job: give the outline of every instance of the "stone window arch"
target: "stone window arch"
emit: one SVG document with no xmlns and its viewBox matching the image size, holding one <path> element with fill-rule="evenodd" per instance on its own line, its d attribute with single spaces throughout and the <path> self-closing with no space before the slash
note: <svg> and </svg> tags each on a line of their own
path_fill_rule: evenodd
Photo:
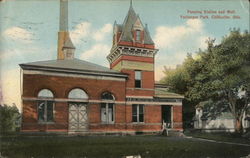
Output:
<svg viewBox="0 0 250 158">
<path fill-rule="evenodd" d="M 37 106 L 38 116 L 38 122 L 43 123 L 53 122 L 54 120 L 54 99 L 53 101 L 54 96 L 52 91 L 48 89 L 43 89 L 39 91 L 37 97 L 38 95 L 38 102 Z"/>
<path fill-rule="evenodd" d="M 101 99 L 104 100 L 115 100 L 115 98 L 112 93 L 108 92 L 103 92 L 101 96 Z"/>
<path fill-rule="evenodd" d="M 101 104 L 101 122 L 106 124 L 110 124 L 114 123 L 114 104 L 115 98 L 113 94 L 109 92 L 105 92 L 101 94 L 102 103 Z"/>
</svg>

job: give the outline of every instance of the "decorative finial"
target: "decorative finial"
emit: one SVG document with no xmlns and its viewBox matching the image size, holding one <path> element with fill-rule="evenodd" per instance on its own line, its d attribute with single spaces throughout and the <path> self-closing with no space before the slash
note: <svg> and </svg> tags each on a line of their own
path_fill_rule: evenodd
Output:
<svg viewBox="0 0 250 158">
<path fill-rule="evenodd" d="M 132 0 L 130 0 L 130 7 L 132 7 Z"/>
</svg>

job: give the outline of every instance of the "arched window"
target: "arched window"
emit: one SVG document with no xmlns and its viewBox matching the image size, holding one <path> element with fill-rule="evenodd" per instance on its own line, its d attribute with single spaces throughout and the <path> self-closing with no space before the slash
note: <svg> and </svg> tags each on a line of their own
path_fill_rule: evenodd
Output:
<svg viewBox="0 0 250 158">
<path fill-rule="evenodd" d="M 39 91 L 38 96 L 38 121 L 41 122 L 53 122 L 54 118 L 54 101 L 52 100 L 54 97 L 53 93 L 49 90 L 47 89 L 43 89 Z"/>
<path fill-rule="evenodd" d="M 106 100 L 115 100 L 114 96 L 109 92 L 105 92 L 103 93 L 102 94 L 101 99 Z"/>
<path fill-rule="evenodd" d="M 103 94 L 102 92 L 101 98 L 104 102 L 101 103 L 101 119 L 102 123 L 108 123 L 106 124 L 114 123 L 114 103 L 113 103 L 115 99 L 113 95 L 109 92 L 104 92 Z"/>
<path fill-rule="evenodd" d="M 69 92 L 68 97 L 68 98 L 73 99 L 85 99 L 83 100 L 88 99 L 88 94 L 87 96 L 86 92 L 81 89 L 77 88 L 76 88 L 74 89 L 73 89 Z"/>
<path fill-rule="evenodd" d="M 53 98 L 53 94 L 50 90 L 46 89 L 43 89 L 39 91 L 38 96 L 38 97 L 42 98 L 40 97 L 45 98 Z"/>
</svg>

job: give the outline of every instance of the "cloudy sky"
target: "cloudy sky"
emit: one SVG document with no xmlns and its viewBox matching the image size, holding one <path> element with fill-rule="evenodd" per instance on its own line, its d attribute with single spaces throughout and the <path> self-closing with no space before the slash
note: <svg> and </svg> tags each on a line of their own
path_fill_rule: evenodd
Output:
<svg viewBox="0 0 250 158">
<path fill-rule="evenodd" d="M 148 24 L 149 31 L 159 51 L 156 57 L 155 72 L 156 79 L 159 80 L 163 75 L 162 71 L 164 66 L 170 67 L 174 68 L 177 64 L 181 64 L 187 52 L 195 53 L 199 48 L 204 49 L 207 47 L 205 41 L 208 37 L 216 38 L 217 43 L 228 33 L 230 28 L 239 28 L 242 30 L 249 30 L 249 4 L 247 0 L 221 1 L 201 1 L 195 0 L 191 1 L 149 0 L 133 0 L 133 6 L 144 24 Z M 19 107 L 21 106 L 20 97 L 20 69 L 18 64 L 37 61 L 56 59 L 57 49 L 57 34 L 59 27 L 59 0 L 4 0 L 0 2 L 0 81 L 1 85 L 0 90 L 0 94 L 1 103 L 5 103 L 10 105 L 14 103 Z M 108 67 L 108 63 L 106 57 L 111 49 L 113 24 L 115 20 L 121 24 L 126 16 L 129 6 L 129 0 L 71 0 L 69 3 L 69 27 L 72 40 L 76 48 L 76 57 L 85 60 Z M 223 17 L 230 16 L 230 19 L 220 18 L 212 18 L 213 15 Z M 194 19 L 184 18 L 193 16 Z M 204 11 L 211 11 L 205 13 Z"/>
</svg>

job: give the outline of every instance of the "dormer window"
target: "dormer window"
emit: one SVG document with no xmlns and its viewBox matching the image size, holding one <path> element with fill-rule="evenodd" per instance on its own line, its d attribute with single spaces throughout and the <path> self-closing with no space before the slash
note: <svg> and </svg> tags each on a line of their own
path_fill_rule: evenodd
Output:
<svg viewBox="0 0 250 158">
<path fill-rule="evenodd" d="M 141 31 L 140 30 L 136 30 L 135 33 L 136 33 L 135 38 L 136 41 L 140 41 L 141 39 Z"/>
</svg>

